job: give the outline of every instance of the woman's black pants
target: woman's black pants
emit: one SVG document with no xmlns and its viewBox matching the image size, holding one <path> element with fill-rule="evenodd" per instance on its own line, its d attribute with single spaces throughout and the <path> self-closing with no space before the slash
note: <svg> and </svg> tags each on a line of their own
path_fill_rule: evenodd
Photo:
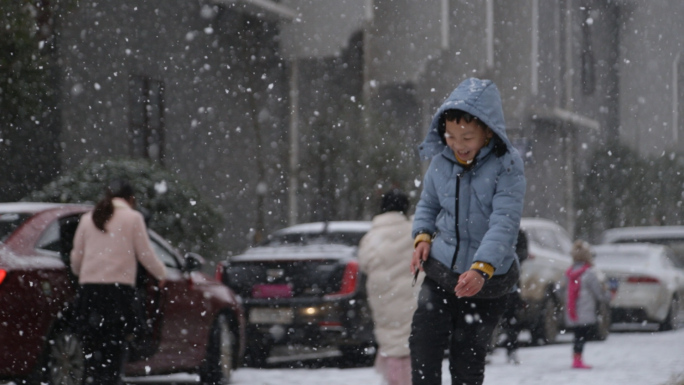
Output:
<svg viewBox="0 0 684 385">
<path fill-rule="evenodd" d="M 107 284 L 86 284 L 81 286 L 79 302 L 77 306 L 79 315 L 85 362 L 84 384 L 95 384 L 99 385 L 114 384 L 121 384 L 121 378 L 126 360 L 126 337 L 130 328 L 131 316 L 130 308 L 135 298 L 135 288 L 127 285 Z"/>
<path fill-rule="evenodd" d="M 505 297 L 494 299 L 457 298 L 452 287 L 444 291 L 434 280 L 426 277 L 420 291 L 417 308 L 413 318 L 411 335 L 409 339 L 411 358 L 413 385 L 441 385 L 442 363 L 446 349 L 449 349 L 449 365 L 453 385 L 481 385 L 484 380 L 485 358 L 488 345 L 492 338 L 492 334 L 505 308 Z"/>
<path fill-rule="evenodd" d="M 519 347 L 518 338 L 521 328 L 521 323 L 518 317 L 518 312 L 524 305 L 524 303 L 519 292 L 517 291 L 505 295 L 506 301 L 505 310 L 502 316 L 501 324 L 502 328 L 502 332 L 506 335 L 506 349 L 508 354 L 516 351 Z"/>
<path fill-rule="evenodd" d="M 593 329 L 597 326 L 594 325 L 586 325 L 582 326 L 577 326 L 573 328 L 574 333 L 573 344 L 573 352 L 581 354 L 583 351 L 584 345 Z"/>
</svg>

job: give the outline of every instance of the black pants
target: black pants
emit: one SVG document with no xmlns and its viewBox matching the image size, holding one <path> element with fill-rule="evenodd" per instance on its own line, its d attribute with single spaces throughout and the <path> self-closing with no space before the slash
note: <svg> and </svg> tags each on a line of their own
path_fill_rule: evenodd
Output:
<svg viewBox="0 0 684 385">
<path fill-rule="evenodd" d="M 487 299 L 457 298 L 451 288 L 444 290 L 435 281 L 425 277 L 418 300 L 418 306 L 413 318 L 411 335 L 409 340 L 412 370 L 412 384 L 417 385 L 441 385 L 441 368 L 445 350 L 449 349 L 449 365 L 453 385 L 482 385 L 484 378 L 485 360 L 487 348 L 492 338 L 492 334 L 505 308 L 505 298 Z"/>
<path fill-rule="evenodd" d="M 95 384 L 99 385 L 114 384 L 121 384 L 121 378 L 126 360 L 126 337 L 131 331 L 131 305 L 135 300 L 135 289 L 127 285 L 103 284 L 88 284 L 81 286 L 77 308 L 79 323 L 85 356 L 85 363 L 84 384 Z"/>
<path fill-rule="evenodd" d="M 508 294 L 505 296 L 506 302 L 505 309 L 501 321 L 502 331 L 506 336 L 506 349 L 509 354 L 517 350 L 519 346 L 518 337 L 521 330 L 521 323 L 518 317 L 518 311 L 524 304 L 519 292 L 517 291 Z"/>
<path fill-rule="evenodd" d="M 573 346 L 573 352 L 581 354 L 583 351 L 584 346 L 586 341 L 594 326 L 592 325 L 587 325 L 583 326 L 577 326 L 573 328 L 574 333 Z"/>
</svg>

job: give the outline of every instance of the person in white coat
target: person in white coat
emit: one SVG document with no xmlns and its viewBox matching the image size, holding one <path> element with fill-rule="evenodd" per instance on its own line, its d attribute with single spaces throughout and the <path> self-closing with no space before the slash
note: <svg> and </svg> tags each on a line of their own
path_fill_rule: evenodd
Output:
<svg viewBox="0 0 684 385">
<path fill-rule="evenodd" d="M 407 269 L 406 264 L 411 261 L 413 249 L 413 240 L 411 236 L 412 222 L 406 215 L 409 205 L 408 197 L 402 192 L 395 189 L 383 194 L 380 214 L 373 218 L 371 228 L 361 241 L 358 252 L 360 268 L 367 276 L 366 282 L 368 299 L 374 322 L 374 332 L 378 348 L 375 365 L 377 371 L 382 375 L 385 382 L 390 385 L 407 385 L 411 383 L 410 353 L 408 344 L 413 314 L 417 306 L 417 294 L 422 282 L 412 285 L 413 277 Z"/>
</svg>

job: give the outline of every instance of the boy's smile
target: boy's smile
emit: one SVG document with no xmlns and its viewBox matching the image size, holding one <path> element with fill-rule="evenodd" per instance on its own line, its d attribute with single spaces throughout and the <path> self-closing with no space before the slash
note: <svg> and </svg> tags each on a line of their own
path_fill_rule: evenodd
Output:
<svg viewBox="0 0 684 385">
<path fill-rule="evenodd" d="M 464 163 L 471 163 L 481 148 L 485 146 L 492 137 L 494 133 L 488 128 L 483 128 L 477 120 L 473 120 L 467 123 L 464 118 L 460 122 L 452 121 L 446 121 L 444 136 L 448 147 L 451 148 L 458 160 Z"/>
</svg>

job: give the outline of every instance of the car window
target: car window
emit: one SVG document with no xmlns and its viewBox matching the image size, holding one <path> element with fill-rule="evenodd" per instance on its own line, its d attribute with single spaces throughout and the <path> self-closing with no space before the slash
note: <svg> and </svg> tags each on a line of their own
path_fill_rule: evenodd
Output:
<svg viewBox="0 0 684 385">
<path fill-rule="evenodd" d="M 60 240 L 62 257 L 69 260 L 69 256 L 73 247 L 73 242 L 76 231 L 82 214 L 78 214 L 65 217 L 60 219 L 59 222 Z"/>
<path fill-rule="evenodd" d="M 668 257 L 664 255 L 660 258 L 660 259 L 662 266 L 667 269 L 671 269 L 675 267 L 675 266 L 671 259 Z"/>
<path fill-rule="evenodd" d="M 0 242 L 4 242 L 17 228 L 31 216 L 30 214 L 14 213 L 2 213 L 0 216 Z"/>
<path fill-rule="evenodd" d="M 673 254 L 669 254 L 670 258 L 676 267 L 684 269 L 684 239 L 680 238 L 663 238 L 643 237 L 645 238 L 629 237 L 631 238 L 619 239 L 614 243 L 643 243 L 641 242 L 649 243 L 660 244 L 668 246 L 673 252 Z"/>
<path fill-rule="evenodd" d="M 569 254 L 571 252 L 572 246 L 572 242 L 569 237 L 564 231 L 560 230 L 556 233 L 556 237 L 560 251 L 565 254 Z"/>
<path fill-rule="evenodd" d="M 35 248 L 47 251 L 55 252 L 59 253 L 61 251 L 60 232 L 59 224 L 57 221 L 53 221 L 44 231 L 35 246 Z"/>
<path fill-rule="evenodd" d="M 80 218 L 80 214 L 61 218 L 48 225 L 41 235 L 35 246 L 36 249 L 46 251 L 50 254 L 56 253 L 55 256 L 60 256 L 67 261 L 73 245 L 73 240 Z"/>
<path fill-rule="evenodd" d="M 558 249 L 557 245 L 557 241 L 553 231 L 543 228 L 536 228 L 529 232 L 531 240 L 537 244 L 542 248 L 555 250 Z"/>
<path fill-rule="evenodd" d="M 600 252 L 595 255 L 595 262 L 601 266 L 626 266 L 632 268 L 638 267 L 644 270 L 652 261 L 650 254 L 645 254 L 641 251 L 611 250 L 613 251 L 606 251 Z"/>
<path fill-rule="evenodd" d="M 174 254 L 162 245 L 155 239 L 151 238 L 150 241 L 153 249 L 157 255 L 166 267 L 177 269 L 179 268 L 178 262 L 175 257 Z"/>
<path fill-rule="evenodd" d="M 675 267 L 680 269 L 684 269 L 684 261 L 679 257 L 682 255 L 680 249 L 680 253 L 675 252 L 671 249 L 668 249 L 666 254 L 664 258 L 670 264 L 666 266 L 670 266 Z"/>
</svg>

